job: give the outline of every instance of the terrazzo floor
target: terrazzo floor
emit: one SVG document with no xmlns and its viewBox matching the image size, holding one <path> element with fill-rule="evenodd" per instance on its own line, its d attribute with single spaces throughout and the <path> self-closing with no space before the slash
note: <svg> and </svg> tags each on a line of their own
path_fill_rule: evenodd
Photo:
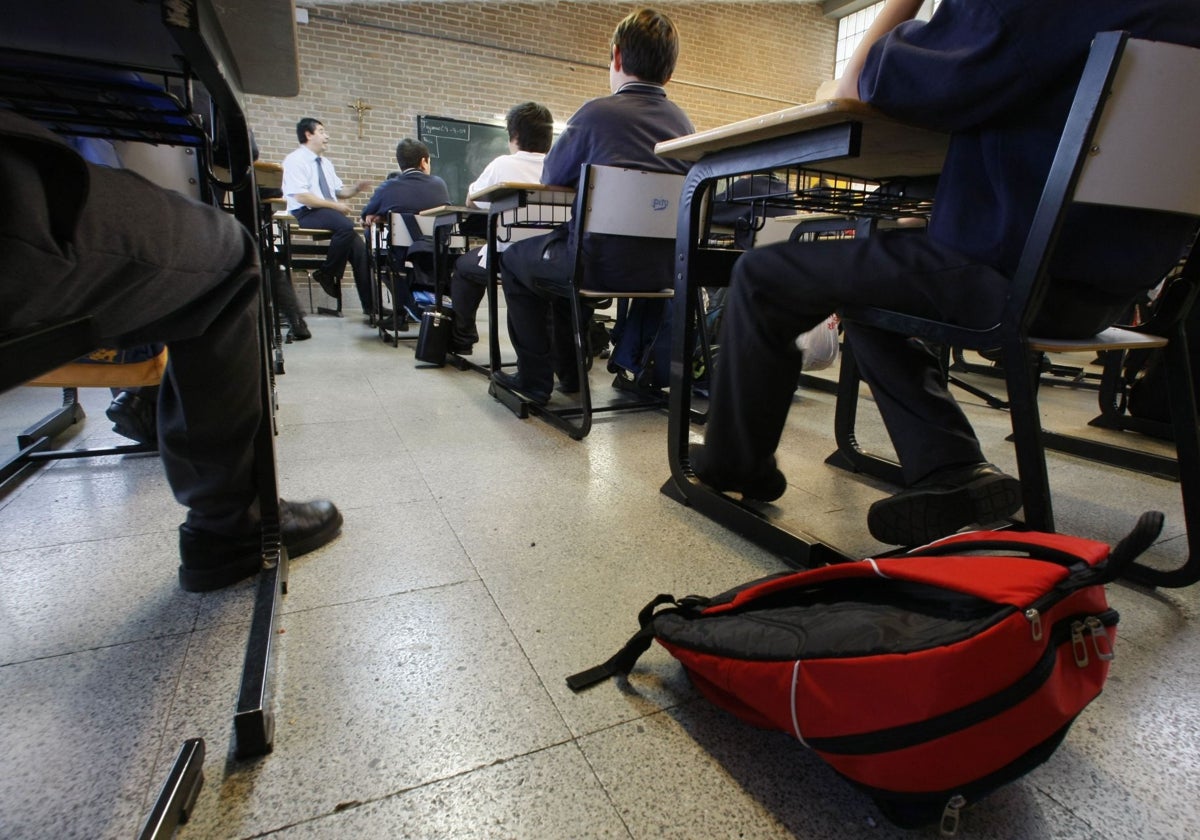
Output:
<svg viewBox="0 0 1200 840">
<path fill-rule="evenodd" d="M 675 661 L 656 645 L 629 677 L 573 695 L 563 679 L 612 655 L 636 628 L 636 612 L 658 592 L 711 594 L 785 568 L 781 561 L 658 491 L 668 473 L 665 413 L 649 412 L 599 417 L 589 437 L 579 443 L 535 419 L 520 420 L 489 396 L 482 375 L 415 365 L 411 343 L 383 345 L 354 311 L 340 319 L 312 316 L 313 340 L 286 346 L 286 374 L 278 378 L 277 459 L 284 498 L 332 497 L 346 516 L 340 539 L 293 563 L 276 646 L 275 751 L 255 761 L 233 759 L 231 725 L 254 587 L 251 580 L 215 594 L 184 594 L 176 584 L 176 526 L 182 517 L 154 456 L 59 461 L 36 471 L 0 497 L 0 838 L 127 838 L 137 834 L 184 739 L 206 739 L 205 784 L 181 838 L 873 838 L 935 837 L 937 827 L 907 832 L 892 827 L 873 804 L 787 735 L 753 729 L 698 697 Z M 1200 834 L 1200 633 L 1196 589 L 1153 591 L 1115 583 L 1109 597 L 1123 618 L 1106 691 L 1084 712 L 1050 761 L 964 812 L 959 836 L 970 838 L 1194 838 Z M 827 466 L 834 397 L 806 389 L 797 398 L 779 458 L 791 487 L 769 513 L 859 557 L 884 550 L 865 533 L 865 508 L 889 488 Z M 1169 521 L 1151 560 L 1177 564 L 1187 552 L 1177 484 L 1050 453 L 1058 530 L 1115 542 L 1145 509 L 1163 509 Z M 58 391 L 25 387 L 0 396 L 0 442 L 11 455 L 16 432 L 57 405 Z M 1054 387 L 1042 394 L 1047 426 L 1078 432 L 1095 412 L 1095 393 Z M 992 460 L 1013 470 L 1007 415 L 962 397 Z M 107 391 L 83 391 L 88 416 L 67 445 L 116 442 L 103 415 Z M 887 445 L 867 404 L 858 434 L 868 445 Z M 602 396 L 609 384 L 596 369 L 592 385 Z"/>
</svg>

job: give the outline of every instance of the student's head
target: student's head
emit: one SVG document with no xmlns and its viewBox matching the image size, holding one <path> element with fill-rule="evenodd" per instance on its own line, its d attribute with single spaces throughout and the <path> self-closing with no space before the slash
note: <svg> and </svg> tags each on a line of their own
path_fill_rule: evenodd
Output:
<svg viewBox="0 0 1200 840">
<path fill-rule="evenodd" d="M 553 138 L 553 118 L 550 111 L 545 106 L 532 102 L 526 102 L 511 107 L 506 116 L 506 125 L 509 138 L 521 151 L 545 153 L 549 151 Z"/>
<path fill-rule="evenodd" d="M 303 118 L 296 124 L 296 133 L 298 141 L 301 145 L 306 145 L 309 141 L 309 136 L 318 134 L 318 129 L 324 129 L 323 124 L 318 120 L 314 118 Z"/>
<path fill-rule="evenodd" d="M 410 138 L 406 138 L 399 142 L 396 148 L 396 160 L 402 170 L 423 168 L 421 163 L 430 157 L 430 151 L 427 145 L 421 141 Z"/>
<path fill-rule="evenodd" d="M 679 51 L 679 40 L 677 31 L 671 20 L 664 14 L 651 9 L 643 9 L 630 14 L 618 24 L 613 34 L 610 46 L 610 56 L 615 62 L 619 55 L 620 67 L 613 68 L 637 79 L 658 84 L 665 84 L 673 74 Z"/>
</svg>

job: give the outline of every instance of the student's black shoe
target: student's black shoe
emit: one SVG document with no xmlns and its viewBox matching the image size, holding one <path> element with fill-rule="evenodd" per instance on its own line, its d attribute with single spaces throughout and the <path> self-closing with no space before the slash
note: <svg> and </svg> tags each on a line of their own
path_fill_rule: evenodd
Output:
<svg viewBox="0 0 1200 840">
<path fill-rule="evenodd" d="M 786 478 L 776 466 L 774 458 L 745 475 L 736 476 L 722 471 L 711 464 L 706 447 L 693 443 L 689 448 L 689 463 L 698 478 L 707 485 L 721 492 L 738 492 L 747 500 L 766 502 L 774 501 L 783 495 L 787 488 Z"/>
<path fill-rule="evenodd" d="M 140 444 L 153 445 L 157 444 L 156 423 L 156 408 L 155 401 L 131 391 L 122 391 L 114 399 L 106 411 L 106 416 L 113 424 L 113 431 Z"/>
<path fill-rule="evenodd" d="M 454 340 L 452 339 L 448 344 L 448 348 L 449 352 L 462 356 L 467 355 L 471 355 L 473 352 L 474 343 Z"/>
<path fill-rule="evenodd" d="M 185 524 L 179 527 L 181 565 L 179 569 L 180 586 L 187 592 L 209 591 L 225 587 L 257 573 L 262 567 L 262 537 L 258 532 L 240 537 L 232 537 L 194 529 Z M 281 537 L 290 558 L 295 558 L 325 545 L 337 536 L 343 523 L 343 517 L 331 501 L 321 500 L 305 503 L 294 503 L 280 500 Z"/>
<path fill-rule="evenodd" d="M 945 468 L 935 472 L 901 492 L 873 503 L 868 512 L 868 529 L 875 539 L 890 545 L 917 546 L 954 533 L 968 525 L 985 525 L 1006 519 L 1018 511 L 1022 504 L 1020 482 L 989 463 L 981 463 Z"/>
<path fill-rule="evenodd" d="M 291 324 L 291 333 L 293 338 L 298 341 L 309 340 L 312 336 L 311 332 L 306 322 L 303 318 L 298 318 L 295 322 Z"/>
<path fill-rule="evenodd" d="M 577 375 L 564 378 L 562 377 L 559 378 L 559 383 L 556 389 L 561 393 L 569 395 L 579 394 L 580 390 L 580 382 Z"/>
<path fill-rule="evenodd" d="M 313 269 L 311 273 L 312 278 L 316 280 L 324 292 L 329 296 L 335 298 L 340 298 L 340 281 L 323 269 Z"/>
<path fill-rule="evenodd" d="M 492 379 L 498 384 L 525 397 L 528 401 L 544 406 L 549 402 L 551 394 L 548 387 L 531 387 L 526 385 L 519 374 L 511 374 L 500 371 L 492 374 Z"/>
</svg>

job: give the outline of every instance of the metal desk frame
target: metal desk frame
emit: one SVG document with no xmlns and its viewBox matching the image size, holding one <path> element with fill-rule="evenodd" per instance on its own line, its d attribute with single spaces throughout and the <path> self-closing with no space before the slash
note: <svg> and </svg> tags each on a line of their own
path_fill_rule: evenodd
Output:
<svg viewBox="0 0 1200 840">
<path fill-rule="evenodd" d="M 565 218 L 527 218 L 531 207 L 569 208 L 573 205 L 575 194 L 573 189 L 565 187 L 504 182 L 492 186 L 468 197 L 472 201 L 489 201 L 487 227 L 488 280 L 487 285 L 488 319 L 489 377 L 504 366 L 500 350 L 498 309 L 499 259 L 497 247 L 502 219 L 506 213 L 510 214 L 506 227 L 544 227 L 548 230 L 564 222 Z M 540 408 L 492 380 L 489 384 L 489 393 L 522 419 L 528 417 L 531 409 L 535 411 Z"/>
<path fill-rule="evenodd" d="M 939 173 L 948 140 L 945 135 L 897 123 L 858 101 L 837 100 L 803 105 L 659 144 L 655 149 L 659 155 L 695 161 L 684 184 L 677 231 L 677 265 L 668 430 L 668 456 L 671 474 L 661 491 L 690 506 L 799 568 L 849 560 L 846 554 L 805 532 L 794 532 L 772 521 L 760 509 L 707 487 L 698 480 L 688 460 L 692 391 L 692 354 L 697 342 L 698 288 L 727 284 L 733 261 L 739 253 L 702 247 L 709 209 L 709 198 L 717 181 L 742 175 L 794 168 L 874 182 L 897 178 L 926 176 Z M 846 212 L 835 204 L 832 212 Z M 805 209 L 826 209 L 816 204 Z"/>
<path fill-rule="evenodd" d="M 462 205 L 445 205 L 421 211 L 420 215 L 434 217 L 433 244 L 433 264 L 434 264 L 436 307 L 440 308 L 444 299 L 450 292 L 450 277 L 453 267 L 450 263 L 450 240 L 462 223 L 472 216 L 486 215 L 487 211 L 481 208 Z M 451 351 L 447 351 L 448 363 L 460 370 L 471 370 L 489 377 L 491 372 L 490 366 L 481 365 Z"/>
<path fill-rule="evenodd" d="M 299 87 L 293 6 L 290 0 L 261 0 L 216 4 L 209 0 L 163 0 L 159 3 L 125 4 L 120 15 L 87 0 L 74 0 L 65 4 L 26 4 L 11 10 L 0 38 L 0 53 L 20 58 L 41 56 L 57 64 L 81 68 L 77 78 L 92 78 L 88 68 L 99 67 L 180 80 L 185 94 L 179 111 L 166 115 L 157 126 L 144 110 L 132 123 L 120 100 L 111 109 L 92 103 L 80 110 L 86 120 L 60 118 L 58 102 L 27 102 L 17 110 L 60 130 L 106 137 L 203 147 L 210 177 L 214 180 L 205 132 L 190 119 L 192 79 L 202 82 L 222 118 L 229 141 L 231 184 L 234 215 L 257 240 L 260 232 L 250 137 L 241 101 L 241 91 L 279 96 L 295 96 Z M 274 375 L 271 360 L 272 334 L 266 305 L 258 327 L 262 354 L 261 399 L 264 413 L 255 437 L 256 474 L 263 511 L 263 569 L 259 578 L 234 723 L 236 756 L 244 758 L 269 753 L 274 741 L 274 720 L 271 711 L 272 653 L 278 603 L 286 585 L 287 555 L 281 542 L 274 445 Z M 186 743 L 140 835 L 144 838 L 168 837 L 187 818 L 202 781 L 203 742 L 194 738 Z M 264 301 L 271 295 L 264 273 Z"/>
</svg>

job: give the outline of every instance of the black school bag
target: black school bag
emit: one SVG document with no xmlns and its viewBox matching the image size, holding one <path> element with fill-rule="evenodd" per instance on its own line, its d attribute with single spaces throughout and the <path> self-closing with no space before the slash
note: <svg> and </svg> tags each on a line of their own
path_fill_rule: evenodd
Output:
<svg viewBox="0 0 1200 840">
<path fill-rule="evenodd" d="M 940 820 L 944 834 L 954 834 L 961 809 L 1047 760 L 1060 743 L 1077 715 L 1101 692 L 1112 658 L 1118 614 L 1108 606 L 1104 588 L 1158 537 L 1163 514 L 1149 511 L 1111 552 L 1105 543 L 1065 535 L 1034 532 L 984 531 L 955 535 L 900 555 L 785 573 L 751 582 L 712 598 L 659 596 L 638 614 L 641 630 L 605 664 L 567 678 L 576 692 L 616 674 L 627 674 L 655 638 L 683 664 L 696 688 L 711 701 L 753 725 L 788 732 L 873 798 L 890 821 L 907 828 Z"/>
</svg>

